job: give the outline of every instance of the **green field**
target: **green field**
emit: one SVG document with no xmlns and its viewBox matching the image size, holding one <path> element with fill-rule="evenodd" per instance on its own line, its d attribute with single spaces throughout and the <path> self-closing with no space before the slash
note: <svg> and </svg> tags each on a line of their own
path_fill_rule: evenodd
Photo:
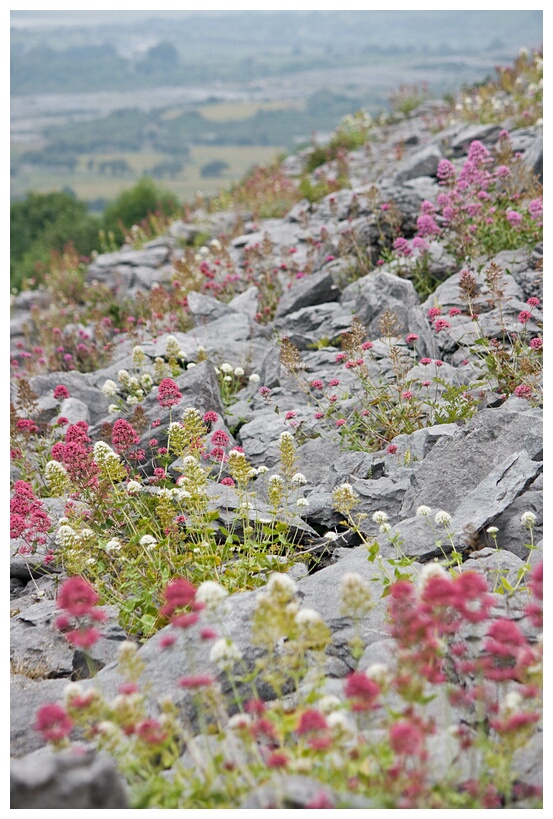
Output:
<svg viewBox="0 0 553 819">
<path fill-rule="evenodd" d="M 113 199 L 124 189 L 130 187 L 149 168 L 167 158 L 162 153 L 128 153 L 81 155 L 76 171 L 50 171 L 44 168 L 28 166 L 11 179 L 11 195 L 16 198 L 25 195 L 28 191 L 47 192 L 71 188 L 79 198 L 89 201 L 101 198 Z M 270 146 L 192 146 L 188 163 L 184 165 L 183 171 L 173 179 L 166 178 L 159 180 L 159 184 L 175 192 L 181 202 L 191 202 L 199 191 L 205 195 L 214 194 L 238 180 L 254 165 L 269 163 L 281 149 Z M 86 168 L 90 159 L 97 163 L 117 159 L 125 160 L 133 170 L 135 175 L 112 177 L 92 171 Z M 216 160 L 226 162 L 229 167 L 218 178 L 203 178 L 200 172 L 203 165 Z"/>
</svg>

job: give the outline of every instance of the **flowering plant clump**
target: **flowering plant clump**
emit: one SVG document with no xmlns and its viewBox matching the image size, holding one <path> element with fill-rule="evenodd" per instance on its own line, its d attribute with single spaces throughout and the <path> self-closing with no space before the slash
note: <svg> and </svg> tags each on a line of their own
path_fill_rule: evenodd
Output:
<svg viewBox="0 0 553 819">
<path fill-rule="evenodd" d="M 167 585 L 162 615 L 172 621 L 159 640 L 159 651 L 183 652 L 178 634 L 196 634 L 199 641 L 209 640 L 206 665 L 197 667 L 190 642 L 178 663 L 195 671 L 179 678 L 178 684 L 195 705 L 205 730 L 209 725 L 210 745 L 199 755 L 193 727 L 168 696 L 160 704 L 162 712 L 152 716 L 140 682 L 144 667 L 134 644 L 123 644 L 119 666 L 125 679 L 111 703 L 95 689 L 69 684 L 64 707 L 51 702 L 38 711 L 35 727 L 52 745 L 67 746 L 75 726 L 99 747 L 112 753 L 127 783 L 133 806 L 171 808 L 238 806 L 252 789 L 269 781 L 275 770 L 305 774 L 331 792 L 329 806 L 347 806 L 351 794 L 369 797 L 373 808 L 487 808 L 514 805 L 521 796 L 534 808 L 541 804 L 541 789 L 515 779 L 511 764 L 517 749 L 525 747 L 537 730 L 541 696 L 541 647 L 529 638 L 525 626 L 494 614 L 494 601 L 482 576 L 473 571 L 449 573 L 437 565 L 427 567 L 416 584 L 411 578 L 394 581 L 389 590 L 389 635 L 394 642 L 393 665 L 376 664 L 348 672 L 338 693 L 324 693 L 324 652 L 331 636 L 320 613 L 298 605 L 296 584 L 285 574 L 273 574 L 257 599 L 252 624 L 252 640 L 261 654 L 244 688 L 245 651 L 250 651 L 242 636 L 240 646 L 226 631 L 223 589 L 212 581 L 196 588 L 183 578 L 175 578 Z M 342 586 L 345 616 L 363 618 L 370 594 L 359 574 L 344 575 Z M 96 599 L 72 577 L 65 588 L 62 603 L 76 616 L 90 611 Z M 534 620 L 542 605 L 541 565 L 532 574 L 533 597 L 525 616 Z M 435 743 L 446 743 L 451 758 L 463 758 L 463 764 L 436 767 L 430 756 Z M 483 637 L 476 647 L 464 637 L 464 624 L 481 623 Z M 291 692 L 284 708 L 281 699 L 264 702 L 260 691 Z M 426 707 L 433 701 L 443 703 L 446 723 Z M 194 767 L 178 760 L 184 744 L 195 759 Z M 166 788 L 170 769 L 172 788 Z"/>
</svg>

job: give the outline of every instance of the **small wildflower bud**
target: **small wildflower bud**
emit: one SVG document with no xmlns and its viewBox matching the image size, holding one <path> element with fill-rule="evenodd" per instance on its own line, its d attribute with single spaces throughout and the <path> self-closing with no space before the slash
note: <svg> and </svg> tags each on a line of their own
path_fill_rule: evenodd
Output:
<svg viewBox="0 0 553 819">
<path fill-rule="evenodd" d="M 389 519 L 387 514 L 385 512 L 381 511 L 376 511 L 372 516 L 373 523 L 374 522 L 378 524 L 382 524 L 387 523 Z"/>
<path fill-rule="evenodd" d="M 198 587 L 196 594 L 196 600 L 204 605 L 208 609 L 213 610 L 217 608 L 220 603 L 229 593 L 219 584 L 213 581 L 206 581 Z"/>
<path fill-rule="evenodd" d="M 530 511 L 527 511 L 522 514 L 520 519 L 522 525 L 531 530 L 535 525 L 536 521 L 536 517 L 534 513 Z"/>
<path fill-rule="evenodd" d="M 442 525 L 447 528 L 451 523 L 452 519 L 450 514 L 449 514 L 443 510 L 438 510 L 435 515 L 434 520 L 437 525 Z"/>
<path fill-rule="evenodd" d="M 210 660 L 222 670 L 229 670 L 233 668 L 234 664 L 242 658 L 242 654 L 239 648 L 231 641 L 225 638 L 221 638 L 213 645 L 209 656 Z"/>
</svg>

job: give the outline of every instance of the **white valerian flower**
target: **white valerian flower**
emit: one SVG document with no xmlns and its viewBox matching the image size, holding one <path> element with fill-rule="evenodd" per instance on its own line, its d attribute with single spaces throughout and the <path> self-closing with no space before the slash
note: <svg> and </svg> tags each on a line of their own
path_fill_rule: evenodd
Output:
<svg viewBox="0 0 553 819">
<path fill-rule="evenodd" d="M 211 650 L 209 656 L 211 661 L 215 664 L 222 670 L 231 670 L 234 664 L 242 658 L 242 653 L 235 643 L 226 638 L 221 638 L 216 641 Z"/>
<path fill-rule="evenodd" d="M 137 396 L 131 395 L 127 397 L 126 402 L 129 406 L 134 406 L 138 404 L 139 400 Z"/>
<path fill-rule="evenodd" d="M 257 475 L 259 475 L 263 474 L 268 471 L 268 467 L 264 465 L 260 466 L 256 469 Z"/>
<path fill-rule="evenodd" d="M 130 375 L 127 370 L 123 369 L 120 369 L 117 376 L 119 382 L 124 385 L 127 385 L 130 378 Z"/>
<path fill-rule="evenodd" d="M 143 387 L 148 390 L 149 388 L 150 390 L 153 385 L 153 381 L 152 376 L 148 373 L 143 373 L 140 377 L 140 381 Z"/>
<path fill-rule="evenodd" d="M 324 539 L 326 539 L 330 541 L 334 541 L 338 539 L 339 535 L 337 532 L 329 531 L 324 534 Z"/>
<path fill-rule="evenodd" d="M 284 481 L 282 477 L 278 474 L 274 474 L 269 478 L 269 482 L 272 486 L 279 487 L 283 486 L 284 485 Z"/>
<path fill-rule="evenodd" d="M 105 548 L 107 552 L 118 551 L 123 547 L 119 539 L 113 538 L 107 542 Z"/>
<path fill-rule="evenodd" d="M 157 541 L 152 535 L 146 534 L 140 540 L 140 545 L 148 548 L 152 548 L 157 545 Z"/>
<path fill-rule="evenodd" d="M 302 608 L 295 614 L 295 621 L 300 626 L 310 626 L 317 625 L 323 622 L 320 614 L 316 610 L 309 608 Z"/>
<path fill-rule="evenodd" d="M 56 460 L 52 460 L 47 463 L 45 470 L 45 475 L 46 481 L 51 491 L 56 495 L 61 495 L 67 487 L 69 483 L 68 475 L 64 465 Z"/>
<path fill-rule="evenodd" d="M 301 509 L 302 508 L 307 508 L 309 505 L 309 500 L 306 498 L 299 498 L 296 502 L 296 506 Z"/>
<path fill-rule="evenodd" d="M 416 516 L 423 517 L 428 517 L 430 516 L 432 511 L 431 508 L 425 505 L 421 505 L 417 508 L 416 512 Z"/>
<path fill-rule="evenodd" d="M 280 573 L 273 573 L 270 577 L 266 589 L 270 597 L 279 602 L 287 602 L 296 594 L 296 584 L 293 579 L 286 574 Z"/>
<path fill-rule="evenodd" d="M 177 357 L 180 352 L 180 344 L 174 336 L 170 335 L 166 337 L 166 353 L 168 356 Z"/>
<path fill-rule="evenodd" d="M 435 523 L 438 525 L 442 525 L 447 528 L 451 523 L 452 520 L 451 515 L 443 510 L 438 510 L 434 517 Z"/>
<path fill-rule="evenodd" d="M 223 379 L 224 381 L 228 383 L 232 382 L 232 376 L 230 375 L 225 375 Z"/>
<path fill-rule="evenodd" d="M 236 377 L 240 377 L 244 375 L 245 373 L 244 369 L 240 367 L 236 367 L 234 370 L 234 374 Z"/>
<path fill-rule="evenodd" d="M 525 511 L 521 516 L 520 521 L 521 519 L 521 524 L 527 528 L 531 529 L 535 525 L 536 521 L 536 516 L 533 512 L 529 511 Z"/>
<path fill-rule="evenodd" d="M 69 524 L 63 524 L 57 530 L 55 536 L 56 543 L 64 548 L 75 546 L 78 541 L 78 536 L 74 529 Z"/>
<path fill-rule="evenodd" d="M 146 357 L 144 352 L 141 346 L 138 345 L 133 348 L 132 355 L 133 364 L 140 369 Z"/>
<path fill-rule="evenodd" d="M 383 663 L 375 663 L 368 667 L 365 673 L 370 678 L 382 686 L 388 683 L 393 679 L 393 675 L 389 666 Z"/>
<path fill-rule="evenodd" d="M 133 494 L 137 494 L 141 489 L 141 485 L 138 481 L 134 480 L 130 480 L 126 486 L 127 493 L 132 495 Z"/>
<path fill-rule="evenodd" d="M 326 719 L 328 727 L 333 731 L 337 733 L 342 733 L 348 736 L 354 736 L 356 732 L 355 727 L 346 714 L 341 711 L 332 711 L 327 715 Z"/>
<path fill-rule="evenodd" d="M 221 372 L 228 374 L 232 373 L 234 368 L 233 368 L 231 364 L 224 362 L 220 367 Z"/>
<path fill-rule="evenodd" d="M 500 706 L 502 711 L 507 712 L 513 712 L 521 708 L 523 701 L 521 694 L 517 691 L 509 691 L 505 696 L 502 701 Z"/>
<path fill-rule="evenodd" d="M 249 382 L 255 384 L 259 383 L 260 379 L 260 376 L 256 373 L 254 373 L 249 376 Z"/>
<path fill-rule="evenodd" d="M 492 536 L 493 537 L 497 534 L 499 530 L 498 527 L 492 526 L 491 526 L 486 529 L 486 532 Z"/>
<path fill-rule="evenodd" d="M 304 474 L 298 472 L 293 475 L 291 479 L 291 483 L 296 486 L 299 486 L 307 484 L 307 480 Z"/>
<path fill-rule="evenodd" d="M 323 696 L 318 700 L 317 705 L 319 711 L 324 714 L 328 714 L 335 710 L 341 706 L 341 701 L 337 696 L 329 694 Z"/>
<path fill-rule="evenodd" d="M 389 519 L 387 514 L 383 511 L 375 511 L 372 516 L 373 521 L 378 524 L 382 524 L 387 523 Z"/>
<path fill-rule="evenodd" d="M 216 609 L 221 601 L 228 595 L 228 592 L 219 584 L 214 581 L 205 581 L 197 588 L 195 599 L 199 602 L 204 604 L 207 609 Z"/>
<path fill-rule="evenodd" d="M 117 384 L 112 380 L 108 379 L 101 388 L 104 395 L 109 398 L 113 397 L 117 395 L 118 389 Z"/>
<path fill-rule="evenodd" d="M 390 532 L 392 528 L 390 524 L 388 523 L 384 523 L 380 525 L 379 530 L 381 533 L 386 534 Z"/>
<path fill-rule="evenodd" d="M 369 610 L 371 595 L 369 585 L 358 573 L 352 572 L 348 572 L 343 575 L 341 579 L 340 588 L 341 597 L 345 607 L 354 610 L 355 612 Z"/>
</svg>

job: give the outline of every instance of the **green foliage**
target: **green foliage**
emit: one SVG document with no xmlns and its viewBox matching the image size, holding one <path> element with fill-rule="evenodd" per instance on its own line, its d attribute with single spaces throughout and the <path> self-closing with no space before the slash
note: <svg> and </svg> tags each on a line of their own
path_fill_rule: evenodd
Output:
<svg viewBox="0 0 553 819">
<path fill-rule="evenodd" d="M 10 270 L 12 287 L 20 288 L 25 279 L 39 277 L 46 268 L 52 251 L 62 252 L 67 244 L 71 243 L 80 255 L 89 256 L 98 243 L 99 219 L 88 214 L 86 204 L 64 191 L 45 194 L 29 193 L 25 199 L 12 204 L 10 210 L 10 247 L 11 259 Z"/>
<path fill-rule="evenodd" d="M 103 219 L 105 231 L 114 231 L 116 239 L 123 241 L 124 235 L 122 228 L 131 228 L 144 220 L 148 214 L 159 212 L 163 215 L 168 215 L 176 213 L 178 206 L 176 198 L 172 193 L 157 186 L 153 180 L 148 177 L 143 177 L 132 187 L 122 192 L 113 203 L 109 204 L 104 213 Z"/>
</svg>

